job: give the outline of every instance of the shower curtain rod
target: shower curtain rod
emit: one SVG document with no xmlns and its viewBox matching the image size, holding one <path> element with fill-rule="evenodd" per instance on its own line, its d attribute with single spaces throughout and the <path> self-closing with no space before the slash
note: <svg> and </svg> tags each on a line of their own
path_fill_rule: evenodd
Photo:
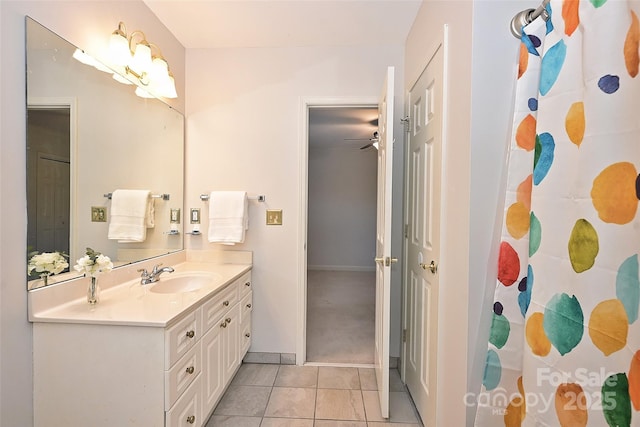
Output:
<svg viewBox="0 0 640 427">
<path fill-rule="evenodd" d="M 521 39 L 521 29 L 525 26 L 532 22 L 538 17 L 542 15 L 545 21 L 549 19 L 549 17 L 546 11 L 546 6 L 551 0 L 543 0 L 542 4 L 538 8 L 534 9 L 530 8 L 522 11 L 515 15 L 511 21 L 510 28 L 511 32 L 516 38 Z"/>
</svg>

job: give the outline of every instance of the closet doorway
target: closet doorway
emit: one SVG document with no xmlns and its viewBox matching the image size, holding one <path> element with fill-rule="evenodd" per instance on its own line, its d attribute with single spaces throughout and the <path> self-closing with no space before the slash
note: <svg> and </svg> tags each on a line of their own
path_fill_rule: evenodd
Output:
<svg viewBox="0 0 640 427">
<path fill-rule="evenodd" d="M 377 144 L 378 105 L 323 105 L 308 107 L 307 210 L 307 222 L 306 363 L 368 366 L 374 364 L 375 339 L 375 277 L 377 170 Z"/>
</svg>

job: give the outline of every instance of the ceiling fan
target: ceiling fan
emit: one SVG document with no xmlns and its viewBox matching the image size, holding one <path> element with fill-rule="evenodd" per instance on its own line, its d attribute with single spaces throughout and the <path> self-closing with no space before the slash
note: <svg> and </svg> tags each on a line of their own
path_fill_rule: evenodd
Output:
<svg viewBox="0 0 640 427">
<path fill-rule="evenodd" d="M 373 146 L 373 147 L 377 149 L 379 140 L 379 135 L 377 131 L 375 131 L 372 138 L 347 138 L 344 140 L 361 141 L 370 141 L 369 143 L 359 148 L 362 149 L 360 150 L 366 149 Z"/>
</svg>

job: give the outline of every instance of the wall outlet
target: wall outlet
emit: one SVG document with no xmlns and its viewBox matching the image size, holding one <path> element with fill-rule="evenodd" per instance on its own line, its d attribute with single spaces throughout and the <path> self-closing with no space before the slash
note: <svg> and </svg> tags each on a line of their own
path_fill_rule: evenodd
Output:
<svg viewBox="0 0 640 427">
<path fill-rule="evenodd" d="M 282 225 L 282 210 L 267 210 L 266 213 L 266 224 L 269 225 Z"/>
<path fill-rule="evenodd" d="M 190 211 L 190 223 L 193 224 L 199 224 L 200 222 L 200 209 L 198 208 L 191 208 Z"/>
<path fill-rule="evenodd" d="M 180 208 L 172 208 L 170 211 L 170 223 L 173 224 L 180 224 Z"/>
<path fill-rule="evenodd" d="M 106 222 L 107 220 L 106 207 L 98 207 L 92 206 L 91 209 L 91 221 L 94 222 Z"/>
</svg>

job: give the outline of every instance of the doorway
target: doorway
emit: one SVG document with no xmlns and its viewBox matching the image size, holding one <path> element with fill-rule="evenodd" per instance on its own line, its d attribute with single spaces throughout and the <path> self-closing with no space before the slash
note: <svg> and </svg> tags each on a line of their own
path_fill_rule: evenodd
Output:
<svg viewBox="0 0 640 427">
<path fill-rule="evenodd" d="M 369 366 L 374 364 L 375 336 L 375 257 L 377 166 L 376 133 L 379 108 L 374 104 L 350 105 L 309 105 L 308 112 L 307 155 L 307 228 L 306 296 L 306 363 Z"/>
<path fill-rule="evenodd" d="M 27 160 L 29 173 L 27 177 L 28 217 L 27 247 L 29 251 L 50 252 L 55 251 L 70 254 L 70 206 L 71 170 L 70 166 L 71 122 L 71 110 L 70 106 L 56 107 L 30 107 L 27 116 Z"/>
</svg>

